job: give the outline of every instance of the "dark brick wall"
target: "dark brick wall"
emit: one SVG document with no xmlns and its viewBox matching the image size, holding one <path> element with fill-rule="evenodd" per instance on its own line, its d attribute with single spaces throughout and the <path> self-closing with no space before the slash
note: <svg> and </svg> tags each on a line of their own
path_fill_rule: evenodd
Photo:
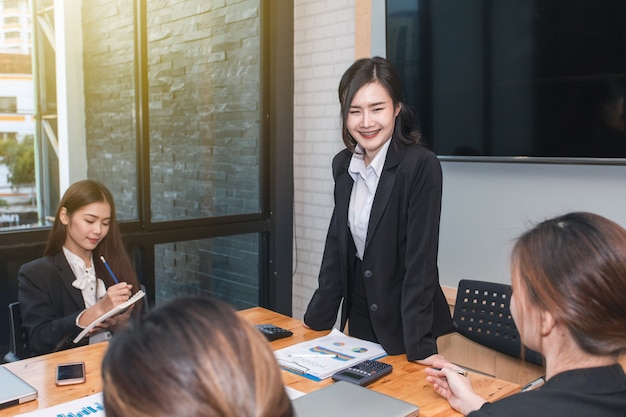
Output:
<svg viewBox="0 0 626 417">
<path fill-rule="evenodd" d="M 148 1 L 148 52 L 151 210 L 153 221 L 167 221 L 259 212 L 259 199 L 261 138 L 260 125 L 260 0 L 222 1 L 191 0 L 176 1 Z M 115 195 L 118 215 L 122 219 L 135 219 L 137 215 L 136 159 L 134 107 L 133 2 L 122 0 L 83 2 L 84 57 L 89 171 L 89 177 L 103 181 Z M 259 241 L 257 234 L 160 245 L 156 247 L 157 301 L 181 294 L 206 292 L 216 294 L 238 306 L 256 305 L 258 298 Z"/>
<path fill-rule="evenodd" d="M 94 2 L 83 2 L 83 51 L 86 110 L 86 128 L 88 163 L 88 177 L 99 180 L 106 184 L 115 196 L 118 217 L 122 220 L 137 219 L 136 153 L 135 124 L 134 110 L 135 106 L 133 20 L 133 2 L 122 0 L 100 1 Z"/>
</svg>

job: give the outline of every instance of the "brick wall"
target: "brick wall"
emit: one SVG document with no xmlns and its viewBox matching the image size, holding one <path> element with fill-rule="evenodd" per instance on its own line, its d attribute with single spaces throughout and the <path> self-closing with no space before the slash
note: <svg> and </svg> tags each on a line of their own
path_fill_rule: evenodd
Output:
<svg viewBox="0 0 626 417">
<path fill-rule="evenodd" d="M 154 222 L 260 212 L 260 155 L 261 149 L 260 112 L 260 0 L 216 1 L 194 0 L 147 1 L 151 215 Z M 135 95 L 133 45 L 133 2 L 124 0 L 103 0 L 98 2 L 83 2 L 83 16 L 88 175 L 105 183 L 115 196 L 120 219 L 137 219 L 136 159 L 134 107 Z M 258 298 L 259 235 L 252 234 L 155 246 L 156 294 L 157 301 L 177 295 L 212 293 L 240 308 L 256 305 Z"/>
<path fill-rule="evenodd" d="M 294 243 L 293 312 L 294 318 L 301 318 L 313 292 L 317 286 L 317 279 L 327 230 L 333 208 L 331 164 L 333 155 L 343 148 L 340 132 L 340 110 L 337 95 L 337 89 L 341 75 L 354 60 L 355 17 L 355 0 L 295 0 L 294 69 L 295 86 L 294 107 Z"/>
<path fill-rule="evenodd" d="M 88 165 L 88 177 L 104 182 L 115 196 L 118 218 L 123 219 L 137 219 L 136 148 L 134 110 L 135 104 L 133 24 L 133 3 L 121 0 L 86 2 L 83 7 L 83 59 L 84 71 L 86 132 Z"/>
</svg>

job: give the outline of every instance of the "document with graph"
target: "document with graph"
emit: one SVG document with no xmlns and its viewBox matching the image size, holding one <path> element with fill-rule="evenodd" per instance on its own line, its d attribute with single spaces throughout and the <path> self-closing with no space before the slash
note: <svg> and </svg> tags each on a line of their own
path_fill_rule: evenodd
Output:
<svg viewBox="0 0 626 417">
<path fill-rule="evenodd" d="M 102 392 L 94 394 L 54 406 L 39 409 L 35 411 L 17 415 L 16 417 L 73 417 L 92 416 L 105 417 L 105 413 L 103 403 L 103 396 Z"/>
<path fill-rule="evenodd" d="M 380 344 L 367 341 L 345 335 L 337 329 L 333 329 L 328 335 L 281 349 L 274 352 L 279 365 L 284 369 L 310 378 L 319 380 L 327 378 L 339 371 L 366 360 L 379 358 L 387 354 Z"/>
</svg>

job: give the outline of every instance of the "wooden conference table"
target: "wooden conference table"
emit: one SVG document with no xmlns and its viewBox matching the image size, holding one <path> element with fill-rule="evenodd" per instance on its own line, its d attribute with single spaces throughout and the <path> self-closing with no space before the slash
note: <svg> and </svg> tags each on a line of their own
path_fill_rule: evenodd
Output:
<svg viewBox="0 0 626 417">
<path fill-rule="evenodd" d="M 108 342 L 95 344 L 35 357 L 4 365 L 36 388 L 39 392 L 38 400 L 0 410 L 0 417 L 12 416 L 60 404 L 103 391 L 102 386 L 100 364 L 108 346 Z M 425 367 L 406 360 L 406 355 L 385 356 L 379 360 L 394 365 L 392 373 L 371 384 L 368 388 L 419 405 L 421 417 L 444 417 L 461 415 L 450 408 L 447 401 L 437 395 L 426 381 Z M 238 313 L 252 323 L 271 323 L 292 331 L 294 336 L 270 342 L 275 350 L 294 344 L 326 335 L 329 331 L 315 331 L 305 328 L 301 321 L 260 307 L 255 307 Z M 491 401 L 507 396 L 520 390 L 520 385 L 478 374 L 470 373 L 475 390 L 481 395 Z M 86 361 L 86 383 L 61 387 L 56 386 L 54 380 L 56 364 L 79 360 Z M 287 371 L 283 371 L 283 378 L 285 385 L 307 394 L 333 382 L 330 378 L 317 382 Z"/>
</svg>

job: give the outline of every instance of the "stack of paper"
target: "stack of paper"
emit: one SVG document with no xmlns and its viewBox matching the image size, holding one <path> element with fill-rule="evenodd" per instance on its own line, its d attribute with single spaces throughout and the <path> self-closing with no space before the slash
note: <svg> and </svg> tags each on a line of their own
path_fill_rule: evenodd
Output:
<svg viewBox="0 0 626 417">
<path fill-rule="evenodd" d="M 327 336 L 300 343 L 275 351 L 275 355 L 280 366 L 284 369 L 315 379 L 325 379 L 339 371 L 366 360 L 379 358 L 387 354 L 379 344 L 348 336 L 334 328 Z"/>
</svg>

